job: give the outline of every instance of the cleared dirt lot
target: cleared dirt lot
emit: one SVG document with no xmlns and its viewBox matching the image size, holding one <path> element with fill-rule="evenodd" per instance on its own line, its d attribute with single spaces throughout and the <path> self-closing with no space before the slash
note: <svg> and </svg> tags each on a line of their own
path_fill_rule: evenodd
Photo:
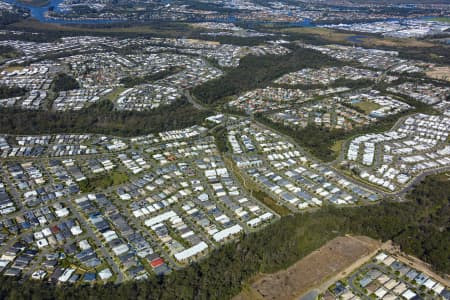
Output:
<svg viewBox="0 0 450 300">
<path fill-rule="evenodd" d="M 426 75 L 432 78 L 443 80 L 450 81 L 450 67 L 446 66 L 442 67 L 436 67 L 426 72 Z"/>
<path fill-rule="evenodd" d="M 259 299 L 297 299 L 314 287 L 320 290 L 331 282 L 345 276 L 349 272 L 353 269 L 365 263 L 381 247 L 381 243 L 366 237 L 356 237 L 346 236 L 344 237 L 338 237 L 330 241 L 320 248 L 299 261 L 288 269 L 272 274 L 265 275 L 259 278 L 247 288 L 247 291 L 234 298 L 236 300 Z"/>
</svg>

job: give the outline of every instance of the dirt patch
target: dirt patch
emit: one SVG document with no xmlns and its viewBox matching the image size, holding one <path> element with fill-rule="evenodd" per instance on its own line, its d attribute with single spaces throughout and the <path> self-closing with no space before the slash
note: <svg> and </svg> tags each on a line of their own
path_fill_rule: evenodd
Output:
<svg viewBox="0 0 450 300">
<path fill-rule="evenodd" d="M 299 261 L 297 263 L 286 270 L 264 276 L 251 284 L 252 292 L 246 294 L 254 296 L 247 298 L 242 294 L 235 298 L 240 300 L 249 299 L 259 299 L 259 295 L 264 299 L 292 299 L 297 298 L 305 293 L 314 287 L 327 285 L 329 281 L 334 281 L 338 277 L 345 276 L 353 269 L 365 263 L 380 247 L 381 243 L 366 237 L 358 237 L 346 236 L 344 237 L 338 237 L 330 241 L 320 248 Z M 253 293 L 257 292 L 258 298 Z"/>
<path fill-rule="evenodd" d="M 450 67 L 448 66 L 445 66 L 441 67 L 437 67 L 433 68 L 426 72 L 426 75 L 431 78 L 442 80 L 450 81 Z"/>
<path fill-rule="evenodd" d="M 21 66 L 11 66 L 7 67 L 3 69 L 2 70 L 2 71 L 11 72 L 18 70 L 21 70 L 25 67 Z"/>
</svg>

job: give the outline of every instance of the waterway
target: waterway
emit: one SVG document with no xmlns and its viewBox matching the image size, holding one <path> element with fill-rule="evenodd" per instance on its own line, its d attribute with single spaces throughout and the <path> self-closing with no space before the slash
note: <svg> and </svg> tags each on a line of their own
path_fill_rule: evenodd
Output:
<svg viewBox="0 0 450 300">
<path fill-rule="evenodd" d="M 3 0 L 9 3 L 23 8 L 29 9 L 32 17 L 37 20 L 44 23 L 72 24 L 105 24 L 112 23 L 118 21 L 110 20 L 76 20 L 57 18 L 49 18 L 47 15 L 50 9 L 56 12 L 61 12 L 59 5 L 64 0 L 51 0 L 48 5 L 42 6 L 34 6 L 14 0 Z M 306 19 L 301 22 L 291 23 L 287 23 L 283 25 L 289 26 L 296 27 L 310 27 L 315 25 L 308 19 Z M 232 17 L 226 19 L 211 20 L 218 22 L 227 22 L 232 23 L 236 20 Z M 258 22 L 254 21 L 255 24 L 266 23 L 264 22 Z M 198 21 L 204 22 L 204 20 L 200 20 Z"/>
<path fill-rule="evenodd" d="M 72 24 L 102 24 L 115 22 L 111 20 L 78 20 L 60 19 L 48 18 L 47 13 L 50 9 L 56 12 L 60 12 L 59 4 L 63 2 L 63 0 L 51 0 L 48 5 L 42 6 L 34 6 L 14 0 L 4 0 L 4 1 L 19 7 L 29 9 L 32 17 L 37 20 L 44 23 L 49 23 Z"/>
<path fill-rule="evenodd" d="M 47 15 L 50 9 L 56 12 L 61 12 L 59 5 L 64 1 L 62 0 L 50 0 L 49 4 L 42 6 L 34 6 L 14 0 L 3 0 L 9 3 L 23 8 L 29 9 L 33 18 L 41 22 L 46 23 L 73 24 L 105 24 L 112 23 L 118 21 L 112 20 L 101 19 L 95 20 L 84 20 L 82 19 L 76 20 L 57 18 L 49 18 Z M 316 25 L 310 19 L 306 19 L 300 22 L 283 23 L 284 26 L 293 27 L 315 27 Z M 227 19 L 213 20 L 211 21 L 220 22 L 228 22 L 232 23 L 236 21 L 232 16 Z M 402 21 L 402 18 L 389 18 L 384 21 Z M 359 42 L 366 37 L 364 36 L 358 36 L 354 42 Z M 265 23 L 267 22 L 255 21 L 253 22 L 247 22 L 250 24 L 248 25 Z M 424 19 L 428 17 L 424 17 L 420 19 Z M 203 22 L 205 20 L 198 20 Z"/>
</svg>

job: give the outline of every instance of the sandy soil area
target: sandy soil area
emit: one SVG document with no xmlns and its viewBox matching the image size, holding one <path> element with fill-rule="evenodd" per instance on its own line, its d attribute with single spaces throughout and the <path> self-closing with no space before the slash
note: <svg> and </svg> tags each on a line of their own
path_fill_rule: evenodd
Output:
<svg viewBox="0 0 450 300">
<path fill-rule="evenodd" d="M 450 67 L 446 66 L 442 67 L 436 67 L 426 72 L 426 75 L 429 77 L 436 79 L 450 81 Z"/>
<path fill-rule="evenodd" d="M 366 237 L 362 237 L 344 236 L 333 239 L 320 248 L 299 261 L 295 264 L 287 269 L 276 273 L 261 276 L 248 287 L 246 291 L 237 296 L 234 300 L 263 299 L 297 299 L 315 287 L 319 291 L 329 286 L 333 282 L 348 275 L 353 270 L 366 262 L 381 248 L 381 243 Z"/>
</svg>

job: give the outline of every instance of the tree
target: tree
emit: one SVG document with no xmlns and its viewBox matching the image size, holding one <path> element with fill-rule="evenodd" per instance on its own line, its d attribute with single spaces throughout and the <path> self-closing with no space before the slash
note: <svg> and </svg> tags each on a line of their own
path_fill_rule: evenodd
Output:
<svg viewBox="0 0 450 300">
<path fill-rule="evenodd" d="M 67 74 L 63 73 L 58 73 L 60 74 L 57 74 L 52 84 L 53 91 L 58 92 L 72 90 L 80 88 L 79 83 L 71 76 Z"/>
</svg>

